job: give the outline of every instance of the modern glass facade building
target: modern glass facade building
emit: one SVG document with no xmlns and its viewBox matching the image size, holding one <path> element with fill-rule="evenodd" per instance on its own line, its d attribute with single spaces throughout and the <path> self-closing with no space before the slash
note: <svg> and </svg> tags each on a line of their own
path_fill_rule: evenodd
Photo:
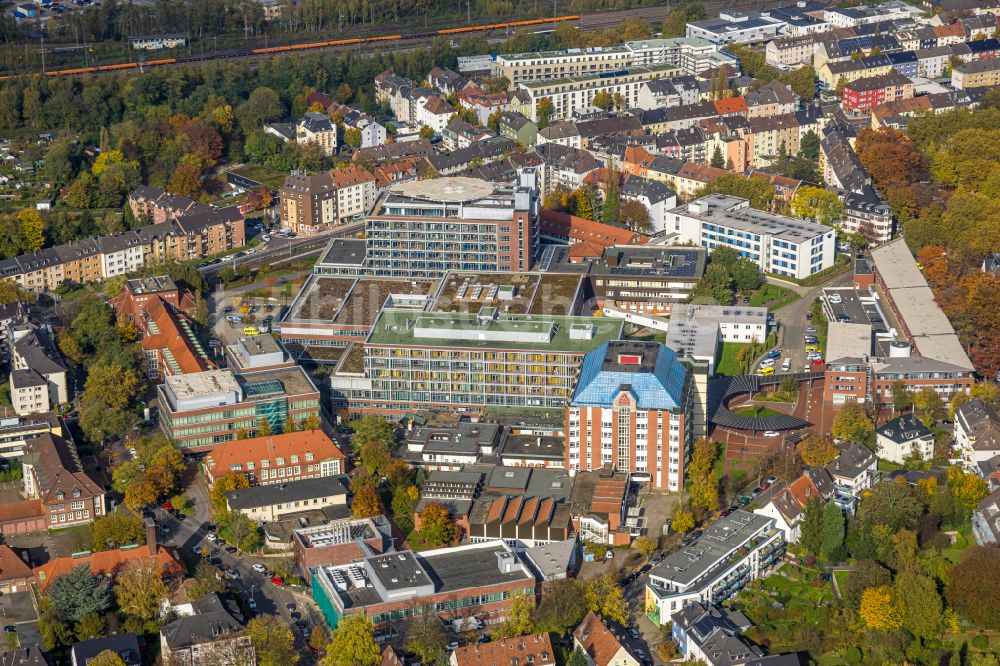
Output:
<svg viewBox="0 0 1000 666">
<path fill-rule="evenodd" d="M 538 247 L 537 213 L 538 195 L 534 172 L 525 171 L 516 189 L 505 189 L 475 178 L 455 177 L 403 182 L 396 185 L 379 201 L 373 214 L 366 218 L 366 266 L 374 275 L 413 278 L 441 277 L 449 270 L 522 272 L 529 270 Z"/>
<path fill-rule="evenodd" d="M 320 415 L 320 393 L 302 368 L 293 366 L 236 375 L 231 370 L 215 370 L 169 377 L 157 389 L 161 429 L 181 447 L 196 452 L 206 451 L 223 442 L 236 439 L 237 432 L 242 431 L 254 437 L 266 419 L 273 433 L 283 433 L 289 420 L 298 428 L 310 415 Z"/>
<path fill-rule="evenodd" d="M 485 407 L 561 411 L 566 405 L 585 354 L 607 341 L 620 339 L 623 323 L 619 320 L 588 317 L 502 314 L 498 308 L 484 307 L 477 313 L 416 312 L 404 310 L 383 310 L 364 346 L 364 390 L 355 390 L 350 397 L 351 409 L 391 414 L 411 412 L 416 409 L 441 408 L 462 412 L 478 411 Z"/>
</svg>

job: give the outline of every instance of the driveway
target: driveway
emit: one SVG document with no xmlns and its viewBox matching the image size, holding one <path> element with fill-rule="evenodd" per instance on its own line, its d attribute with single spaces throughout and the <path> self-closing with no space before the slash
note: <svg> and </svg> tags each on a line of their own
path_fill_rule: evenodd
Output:
<svg viewBox="0 0 1000 666">
<path fill-rule="evenodd" d="M 783 358 L 791 358 L 791 372 L 799 372 L 806 368 L 806 362 L 803 338 L 806 329 L 811 323 L 805 318 L 814 301 L 822 292 L 823 288 L 848 286 L 852 285 L 852 276 L 849 272 L 834 277 L 828 282 L 808 288 L 799 287 L 795 289 L 802 298 L 774 312 L 775 321 L 779 324 L 778 346 L 783 350 Z M 789 286 L 783 282 L 781 286 Z"/>
</svg>

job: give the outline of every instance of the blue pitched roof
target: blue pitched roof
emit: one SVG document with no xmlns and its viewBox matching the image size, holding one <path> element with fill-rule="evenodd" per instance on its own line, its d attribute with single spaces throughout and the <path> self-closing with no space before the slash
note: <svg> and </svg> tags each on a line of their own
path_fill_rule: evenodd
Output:
<svg viewBox="0 0 1000 666">
<path fill-rule="evenodd" d="M 611 408 L 613 400 L 623 385 L 629 385 L 639 409 L 673 410 L 683 405 L 687 369 L 679 360 L 676 352 L 662 344 L 649 343 L 642 346 L 644 355 L 655 351 L 656 357 L 652 368 L 622 370 L 623 366 L 617 363 L 616 353 L 629 354 L 634 352 L 635 342 L 611 341 L 599 346 L 585 356 L 577 385 L 570 404 L 574 406 L 597 406 Z M 605 369 L 607 358 L 612 369 Z M 612 353 L 609 359 L 609 347 Z"/>
</svg>

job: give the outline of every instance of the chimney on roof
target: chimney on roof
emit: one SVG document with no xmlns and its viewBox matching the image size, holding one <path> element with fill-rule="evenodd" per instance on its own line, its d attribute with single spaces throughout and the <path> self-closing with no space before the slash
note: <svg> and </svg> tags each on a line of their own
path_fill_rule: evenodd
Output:
<svg viewBox="0 0 1000 666">
<path fill-rule="evenodd" d="M 145 520 L 146 542 L 148 550 L 150 556 L 155 557 L 157 553 L 157 543 L 156 526 L 153 518 L 147 517 Z"/>
</svg>

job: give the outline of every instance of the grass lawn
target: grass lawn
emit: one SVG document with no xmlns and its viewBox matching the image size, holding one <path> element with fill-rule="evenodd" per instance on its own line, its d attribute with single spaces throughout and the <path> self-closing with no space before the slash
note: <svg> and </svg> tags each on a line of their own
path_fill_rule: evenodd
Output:
<svg viewBox="0 0 1000 666">
<path fill-rule="evenodd" d="M 748 408 L 736 411 L 735 413 L 744 416 L 761 418 L 766 417 L 779 415 L 783 413 L 767 407 L 757 406 L 756 407 Z"/>
<path fill-rule="evenodd" d="M 835 614 L 836 606 L 831 583 L 814 584 L 815 574 L 795 566 L 786 564 L 778 571 L 758 583 L 753 584 L 738 595 L 735 605 L 756 625 L 747 632 L 747 637 L 759 643 L 768 642 L 768 653 L 793 652 L 799 649 L 796 644 L 796 637 L 803 628 L 820 625 L 829 626 Z"/>
<path fill-rule="evenodd" d="M 904 467 L 902 465 L 885 459 L 880 458 L 877 462 L 877 470 L 881 472 L 891 472 L 902 469 Z"/>
<path fill-rule="evenodd" d="M 730 343 L 722 343 L 722 350 L 720 355 L 720 359 L 716 368 L 716 374 L 728 376 L 734 376 L 745 374 L 738 359 L 739 353 L 744 349 L 751 348 L 751 343 Z"/>
<path fill-rule="evenodd" d="M 786 288 L 773 284 L 765 284 L 762 288 L 752 293 L 750 297 L 750 306 L 758 307 L 767 305 L 772 311 L 788 305 L 798 299 L 799 295 L 791 289 Z"/>
<path fill-rule="evenodd" d="M 841 592 L 842 595 L 845 583 L 846 585 L 847 578 L 850 572 L 846 570 L 838 570 L 833 572 L 834 578 L 835 576 L 837 582 L 838 588 Z"/>
<path fill-rule="evenodd" d="M 727 450 L 728 444 L 724 442 L 716 442 L 716 458 L 713 467 L 718 479 L 722 479 L 725 474 L 725 467 L 727 455 Z"/>
<path fill-rule="evenodd" d="M 238 174 L 269 186 L 272 189 L 279 189 L 283 184 L 287 174 L 277 171 L 265 166 L 256 164 L 246 164 L 231 170 Z"/>
</svg>

